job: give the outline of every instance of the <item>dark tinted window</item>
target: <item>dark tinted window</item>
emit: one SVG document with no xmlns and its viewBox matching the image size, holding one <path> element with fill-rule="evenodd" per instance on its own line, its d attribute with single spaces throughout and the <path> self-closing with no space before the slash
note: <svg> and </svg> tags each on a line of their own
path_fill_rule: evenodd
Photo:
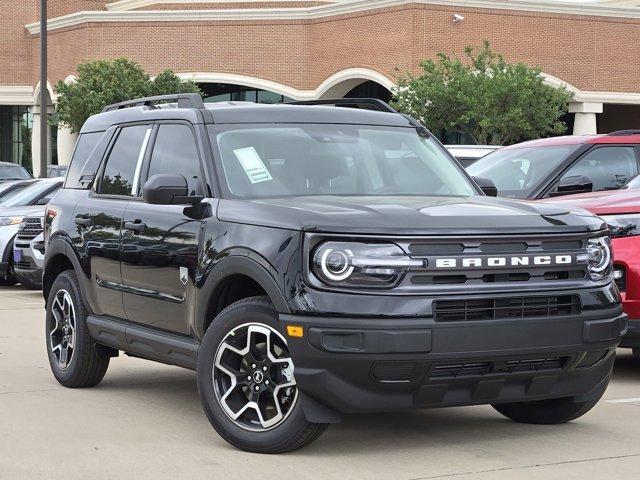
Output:
<svg viewBox="0 0 640 480">
<path fill-rule="evenodd" d="M 190 195 L 194 195 L 198 189 L 198 184 L 201 174 L 196 144 L 191 130 L 187 125 L 171 124 L 160 125 L 153 149 L 148 177 L 158 174 L 170 173 L 183 175 L 188 181 Z"/>
<path fill-rule="evenodd" d="M 82 186 L 78 184 L 78 182 L 93 151 L 104 132 L 96 132 L 92 133 L 86 133 L 79 136 L 70 164 L 68 168 L 67 177 L 65 185 L 66 188 L 81 188 Z"/>
<path fill-rule="evenodd" d="M 114 195 L 123 195 L 127 196 L 132 195 L 134 188 L 137 188 L 137 183 L 139 176 L 141 160 L 151 131 L 151 127 L 146 125 L 126 127 L 121 130 L 111 151 L 108 158 L 102 179 L 100 183 L 99 193 Z"/>
<path fill-rule="evenodd" d="M 592 182 L 594 191 L 619 189 L 627 183 L 627 181 L 638 174 L 638 167 L 633 147 L 619 146 L 613 146 L 609 147 L 600 147 L 590 151 L 578 160 L 562 177 L 563 181 L 572 177 L 583 176 L 589 178 Z"/>
<path fill-rule="evenodd" d="M 2 207 L 15 207 L 20 206 L 33 205 L 37 203 L 40 198 L 49 197 L 54 194 L 49 192 L 53 190 L 57 191 L 62 185 L 62 180 L 55 181 L 43 180 L 31 184 L 26 188 L 22 190 L 17 194 L 7 200 L 2 202 Z"/>
</svg>

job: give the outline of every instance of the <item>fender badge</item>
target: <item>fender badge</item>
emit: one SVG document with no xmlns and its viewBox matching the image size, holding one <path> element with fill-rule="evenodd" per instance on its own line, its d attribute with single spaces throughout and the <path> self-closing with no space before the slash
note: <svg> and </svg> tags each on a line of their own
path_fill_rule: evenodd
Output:
<svg viewBox="0 0 640 480">
<path fill-rule="evenodd" d="M 188 268 L 186 267 L 180 267 L 179 274 L 180 280 L 182 284 L 186 286 L 186 285 L 188 281 Z"/>
</svg>

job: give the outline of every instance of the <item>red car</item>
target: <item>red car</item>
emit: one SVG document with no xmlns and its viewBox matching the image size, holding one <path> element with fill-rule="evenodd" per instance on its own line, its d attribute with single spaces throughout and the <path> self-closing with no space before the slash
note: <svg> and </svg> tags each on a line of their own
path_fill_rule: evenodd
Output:
<svg viewBox="0 0 640 480">
<path fill-rule="evenodd" d="M 622 294 L 624 310 L 629 316 L 629 324 L 627 333 L 623 338 L 621 346 L 627 348 L 632 348 L 635 356 L 640 358 L 640 189 L 629 188 L 613 192 L 609 191 L 596 192 L 543 200 L 548 203 L 553 203 L 583 208 L 603 218 L 608 224 L 611 230 L 613 239 L 614 267 L 614 274 L 616 282 Z"/>
</svg>

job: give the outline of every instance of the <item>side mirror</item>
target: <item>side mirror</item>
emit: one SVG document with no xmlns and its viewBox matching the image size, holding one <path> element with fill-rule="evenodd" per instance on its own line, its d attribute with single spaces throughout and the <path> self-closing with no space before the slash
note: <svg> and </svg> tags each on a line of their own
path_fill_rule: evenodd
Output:
<svg viewBox="0 0 640 480">
<path fill-rule="evenodd" d="M 572 194 L 585 193 L 593 192 L 593 182 L 588 177 L 582 176 L 571 176 L 563 179 L 559 182 L 556 191 L 550 192 L 550 196 L 554 197 Z"/>
<path fill-rule="evenodd" d="M 42 197 L 44 198 L 40 198 L 37 202 L 36 205 L 46 205 L 49 203 L 50 199 L 50 197 Z"/>
<path fill-rule="evenodd" d="M 193 205 L 201 202 L 202 197 L 188 195 L 188 183 L 184 176 L 177 174 L 157 174 L 148 179 L 143 186 L 143 199 L 146 203 L 160 205 Z"/>
<path fill-rule="evenodd" d="M 489 179 L 481 177 L 473 177 L 474 180 L 478 186 L 479 186 L 486 196 L 496 197 L 498 196 L 498 192 L 497 188 L 493 182 Z"/>
</svg>

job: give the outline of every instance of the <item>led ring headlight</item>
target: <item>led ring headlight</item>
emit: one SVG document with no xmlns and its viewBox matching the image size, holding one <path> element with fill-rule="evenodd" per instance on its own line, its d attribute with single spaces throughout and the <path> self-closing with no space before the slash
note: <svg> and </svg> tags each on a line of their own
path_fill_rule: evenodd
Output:
<svg viewBox="0 0 640 480">
<path fill-rule="evenodd" d="M 611 261 L 611 251 L 605 236 L 600 238 L 588 240 L 587 252 L 589 264 L 589 268 L 591 272 L 598 274 L 602 273 L 605 270 L 610 267 Z"/>
<path fill-rule="evenodd" d="M 342 281 L 349 277 L 353 272 L 354 268 L 351 263 L 351 259 L 353 256 L 353 252 L 349 250 L 339 250 L 327 249 L 322 253 L 320 265 L 321 264 L 322 273 L 329 279 L 333 281 Z"/>
</svg>

